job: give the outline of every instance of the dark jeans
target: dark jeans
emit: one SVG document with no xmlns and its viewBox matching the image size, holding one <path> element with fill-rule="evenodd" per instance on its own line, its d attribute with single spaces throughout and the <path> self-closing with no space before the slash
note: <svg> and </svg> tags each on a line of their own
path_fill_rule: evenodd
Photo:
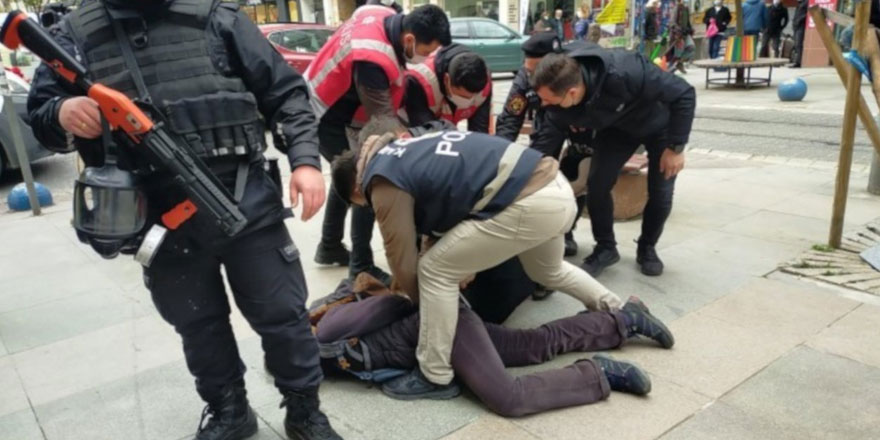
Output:
<svg viewBox="0 0 880 440">
<path fill-rule="evenodd" d="M 719 57 L 721 43 L 724 39 L 724 33 L 719 33 L 709 39 L 709 58 L 712 59 Z"/>
<path fill-rule="evenodd" d="M 221 264 L 225 270 L 236 305 L 253 328 L 261 337 L 267 367 L 275 377 L 275 384 L 282 391 L 317 387 L 322 379 L 317 343 L 312 333 L 305 306 L 308 292 L 297 250 L 284 224 L 278 223 L 239 238 L 219 249 L 195 252 L 167 242 L 149 269 L 144 270 L 145 283 L 160 314 L 181 335 L 187 366 L 195 378 L 198 392 L 205 401 L 210 402 L 217 399 L 224 385 L 243 381 L 245 367 L 240 358 L 236 342 L 229 319 L 230 309 L 221 274 Z"/>
<path fill-rule="evenodd" d="M 805 32 L 805 28 L 799 28 L 795 30 L 794 38 L 795 42 L 795 50 L 796 52 L 794 64 L 800 66 L 802 61 L 804 46 Z"/>
<path fill-rule="evenodd" d="M 596 138 L 588 183 L 587 206 L 590 217 L 594 239 L 600 246 L 615 247 L 616 243 L 613 227 L 613 216 L 614 208 L 611 193 L 623 166 L 642 143 L 619 130 L 610 129 L 600 131 Z M 660 158 L 667 146 L 659 139 L 646 146 L 649 161 L 648 178 L 648 198 L 643 215 L 641 236 L 639 243 L 655 246 L 662 233 L 666 220 L 671 213 L 675 178 L 665 179 L 660 169 Z"/>
<path fill-rule="evenodd" d="M 626 333 L 623 318 L 619 312 L 589 312 L 550 322 L 536 329 L 512 329 L 485 323 L 467 307 L 461 305 L 451 360 L 456 376 L 482 401 L 494 412 L 507 417 L 522 416 L 552 409 L 591 403 L 607 398 L 610 392 L 607 380 L 597 365 L 591 360 L 579 361 L 567 367 L 514 377 L 505 368 L 543 363 L 562 353 L 611 349 L 623 344 Z M 417 311 L 378 330 L 358 335 L 358 331 L 370 330 L 363 324 L 399 313 L 401 297 L 383 296 L 344 305 L 330 311 L 318 324 L 317 338 L 324 344 L 356 335 L 369 348 L 374 368 L 390 368 L 411 369 L 417 367 L 415 352 L 418 341 L 419 315 Z"/>
<path fill-rule="evenodd" d="M 773 50 L 773 55 L 776 57 L 781 57 L 780 52 L 781 38 L 781 34 L 772 35 L 768 32 L 765 32 L 762 37 L 762 47 L 760 53 L 760 57 L 769 57 L 771 47 Z"/>
<path fill-rule="evenodd" d="M 351 232 L 352 250 L 350 264 L 350 271 L 355 274 L 370 268 L 374 263 L 371 242 L 375 218 L 371 209 L 366 207 L 352 206 Z M 345 220 L 349 204 L 337 195 L 335 190 L 331 185 L 327 198 L 323 220 L 321 241 L 322 245 L 332 247 L 341 246 L 344 234 Z M 346 135 L 344 126 L 321 123 L 318 130 L 320 147 L 320 152 L 325 159 L 330 162 L 337 156 L 349 148 L 349 143 Z"/>
</svg>

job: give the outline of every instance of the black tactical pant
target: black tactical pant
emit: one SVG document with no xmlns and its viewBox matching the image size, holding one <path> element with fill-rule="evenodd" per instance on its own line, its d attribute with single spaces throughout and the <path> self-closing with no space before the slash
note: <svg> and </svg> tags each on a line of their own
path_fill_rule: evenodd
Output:
<svg viewBox="0 0 880 440">
<path fill-rule="evenodd" d="M 356 206 L 352 206 L 351 233 L 352 249 L 350 263 L 350 270 L 354 275 L 370 268 L 374 265 L 373 255 L 370 243 L 372 238 L 375 216 L 369 207 Z M 336 192 L 331 185 L 327 198 L 323 220 L 321 241 L 323 245 L 333 247 L 341 244 L 343 239 L 345 226 L 345 219 L 349 205 Z M 319 132 L 320 152 L 325 159 L 330 162 L 337 156 L 349 148 L 349 144 L 344 127 L 327 124 L 319 124 Z"/>
<path fill-rule="evenodd" d="M 180 244 L 166 242 L 150 268 L 145 270 L 145 280 L 159 313 L 181 335 L 188 369 L 195 376 L 197 390 L 205 401 L 210 402 L 216 399 L 225 385 L 242 381 L 245 372 L 229 320 L 230 308 L 221 274 L 221 265 L 225 271 L 236 304 L 253 329 L 261 336 L 267 368 L 274 374 L 276 386 L 282 391 L 304 389 L 318 386 L 322 378 L 316 341 L 312 333 L 305 306 L 308 293 L 297 249 L 283 223 L 277 223 L 236 239 L 226 246 L 208 251 L 194 251 Z"/>
<path fill-rule="evenodd" d="M 612 247 L 616 246 L 613 224 L 614 207 L 611 192 L 624 165 L 642 143 L 619 130 L 610 129 L 599 132 L 594 141 L 594 149 L 588 181 L 587 206 L 590 217 L 594 239 L 601 246 Z M 649 245 L 656 245 L 672 208 L 675 177 L 666 180 L 660 170 L 660 157 L 667 147 L 660 137 L 655 141 L 649 142 L 646 146 L 649 161 L 648 178 L 648 199 L 643 213 L 642 228 L 639 243 Z"/>
</svg>

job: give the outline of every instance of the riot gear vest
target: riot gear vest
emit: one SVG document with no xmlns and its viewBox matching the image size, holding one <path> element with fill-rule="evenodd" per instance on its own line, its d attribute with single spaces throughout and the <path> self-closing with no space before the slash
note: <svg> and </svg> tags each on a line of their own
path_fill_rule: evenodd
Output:
<svg viewBox="0 0 880 440">
<path fill-rule="evenodd" d="M 420 137 L 395 141 L 380 149 L 366 165 L 362 182 L 362 191 L 370 201 L 370 181 L 377 176 L 384 177 L 397 187 L 410 194 L 415 200 L 415 222 L 418 233 L 438 237 L 465 219 L 488 219 L 512 204 L 529 180 L 542 157 L 538 151 L 487 134 L 444 131 L 427 134 Z"/>
<path fill-rule="evenodd" d="M 148 20 L 137 14 L 135 19 L 118 19 L 125 30 L 142 78 L 152 103 L 161 111 L 172 131 L 186 139 L 196 154 L 205 157 L 230 156 L 253 156 L 264 151 L 264 130 L 254 95 L 249 92 L 241 79 L 233 75 L 232 67 L 224 46 L 210 40 L 208 25 L 215 8 L 236 6 L 219 5 L 220 1 L 176 0 L 168 5 L 160 18 Z M 102 1 L 91 2 L 69 15 L 68 24 L 71 35 L 81 51 L 93 80 L 120 91 L 132 98 L 140 98 L 135 76 L 126 63 L 123 47 L 114 30 L 113 19 Z"/>
</svg>

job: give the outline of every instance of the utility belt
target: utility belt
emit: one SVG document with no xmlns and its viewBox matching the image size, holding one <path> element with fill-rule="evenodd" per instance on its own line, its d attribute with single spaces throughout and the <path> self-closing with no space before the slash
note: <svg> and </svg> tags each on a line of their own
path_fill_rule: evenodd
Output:
<svg viewBox="0 0 880 440">
<path fill-rule="evenodd" d="M 252 93 L 219 92 L 214 94 L 192 98 L 183 99 L 167 103 L 164 107 L 169 128 L 184 139 L 195 154 L 204 158 L 231 156 L 242 156 L 253 158 L 261 154 L 266 148 L 264 141 L 264 126 L 259 117 L 256 99 Z"/>
</svg>

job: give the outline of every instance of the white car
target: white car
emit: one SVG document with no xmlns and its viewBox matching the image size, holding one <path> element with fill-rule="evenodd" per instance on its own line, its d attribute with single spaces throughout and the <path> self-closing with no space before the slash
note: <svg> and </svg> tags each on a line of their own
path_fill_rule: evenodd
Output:
<svg viewBox="0 0 880 440">
<path fill-rule="evenodd" d="M 16 111 L 15 115 L 18 119 L 28 157 L 31 162 L 54 154 L 40 144 L 34 136 L 30 124 L 26 106 L 30 85 L 21 78 L 9 72 L 6 76 L 11 90 L 11 95 Z M 20 167 L 16 152 L 13 144 L 7 115 L 3 113 L 4 96 L 0 95 L 0 179 L 6 170 L 16 169 Z"/>
</svg>

